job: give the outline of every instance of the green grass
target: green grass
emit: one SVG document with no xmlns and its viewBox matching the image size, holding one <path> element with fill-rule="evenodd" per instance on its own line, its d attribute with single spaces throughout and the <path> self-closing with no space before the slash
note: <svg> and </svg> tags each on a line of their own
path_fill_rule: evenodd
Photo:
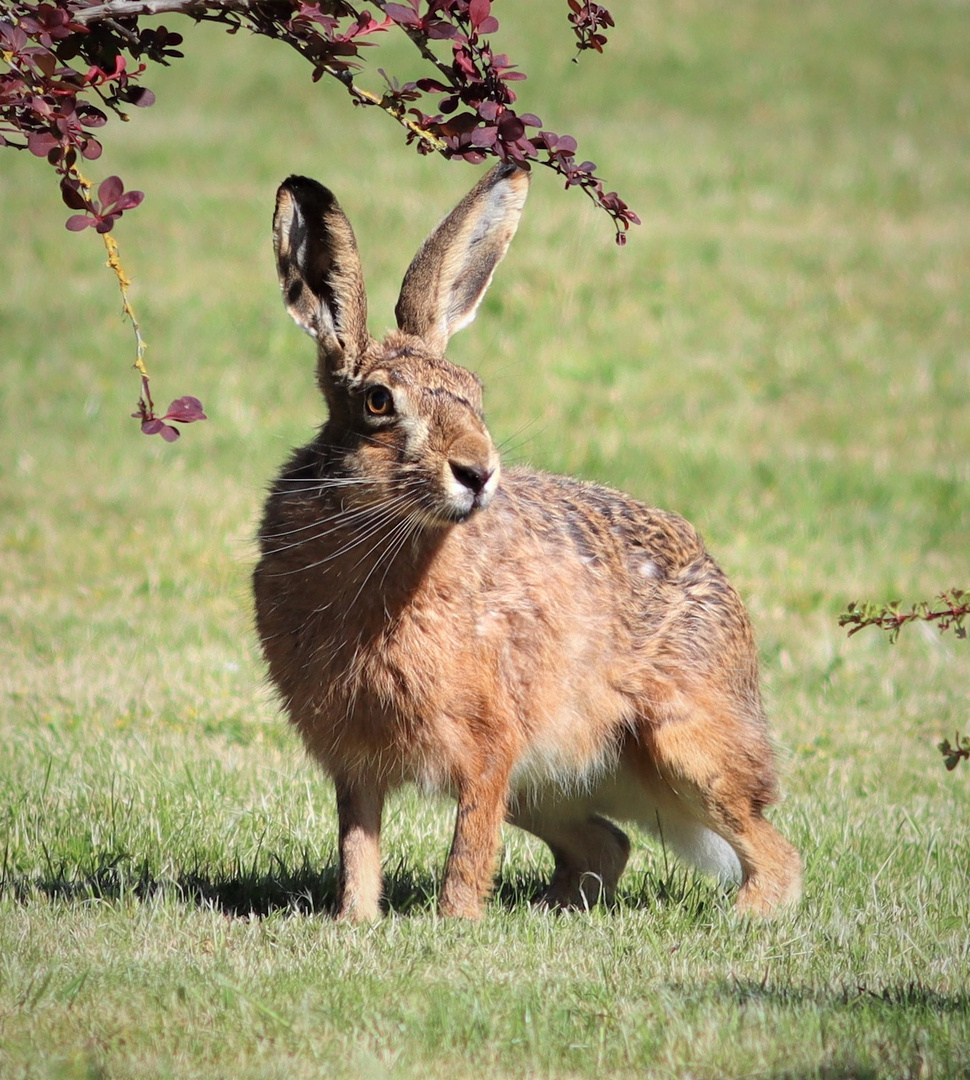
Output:
<svg viewBox="0 0 970 1080">
<path fill-rule="evenodd" d="M 970 522 L 970 30 L 965 5 L 922 0 L 719 3 L 614 3 L 619 27 L 606 54 L 572 65 L 563 4 L 507 5 L 500 42 L 530 74 L 521 99 L 553 129 L 568 131 L 645 220 L 624 251 L 613 248 L 608 220 L 539 171 L 520 232 L 475 325 L 454 340 L 452 356 L 483 374 L 492 429 L 514 459 L 611 483 L 692 517 L 749 602 L 763 654 L 767 699 L 783 755 L 786 798 L 773 816 L 807 858 L 804 903 L 769 926 L 737 921 L 726 897 L 639 837 L 615 910 L 552 916 L 529 906 L 550 864 L 541 848 L 509 830 L 496 897 L 480 925 L 442 924 L 432 913 L 453 812 L 447 804 L 404 792 L 390 807 L 384 852 L 391 916 L 371 929 L 333 923 L 335 821 L 330 791 L 276 711 L 256 650 L 247 588 L 262 490 L 285 453 L 320 421 L 310 346 L 282 313 L 270 254 L 269 222 L 275 185 L 290 171 L 314 174 L 336 190 L 358 228 L 376 330 L 388 324 L 403 268 L 429 228 L 473 181 L 473 170 L 411 156 L 388 121 L 356 110 L 273 44 L 185 27 L 189 57 L 151 79 L 159 103 L 107 135 L 97 177 L 116 171 L 149 196 L 116 230 L 144 329 L 157 399 L 197 393 L 211 416 L 173 447 L 137 434 L 131 337 L 97 238 L 67 234 L 55 185 L 37 160 L 0 152 L 0 1078 L 588 1077 L 966 1077 L 970 1068 L 970 768 L 946 774 L 935 742 L 968 726 L 966 642 L 911 626 L 893 648 L 872 630 L 847 641 L 836 617 L 849 600 L 918 599 L 967 581 Z M 415 74 L 401 51 L 381 63 L 403 77 Z"/>
</svg>

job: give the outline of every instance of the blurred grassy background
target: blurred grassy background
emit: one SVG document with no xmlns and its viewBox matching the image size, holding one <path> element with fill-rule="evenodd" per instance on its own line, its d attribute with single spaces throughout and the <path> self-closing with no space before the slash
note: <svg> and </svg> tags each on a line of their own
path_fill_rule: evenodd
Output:
<svg viewBox="0 0 970 1080">
<path fill-rule="evenodd" d="M 892 648 L 872 630 L 847 642 L 836 615 L 851 599 L 918 599 L 967 580 L 970 491 L 970 29 L 966 4 L 909 0 L 788 3 L 614 0 L 617 27 L 606 54 L 573 64 L 563 4 L 500 5 L 497 43 L 528 73 L 519 101 L 552 129 L 570 134 L 645 222 L 619 250 L 606 217 L 538 169 L 521 229 L 476 323 L 452 342 L 451 357 L 483 375 L 491 429 L 511 458 L 609 483 L 691 517 L 749 602 L 764 657 L 768 704 L 785 756 L 787 800 L 777 818 L 806 853 L 809 871 L 800 933 L 818 933 L 809 981 L 860 981 L 830 920 L 849 917 L 889 935 L 868 975 L 897 983 L 909 971 L 966 1004 L 966 883 L 970 806 L 966 775 L 946 775 L 934 744 L 966 722 L 966 643 L 913 628 Z M 104 130 L 106 155 L 87 169 L 95 179 L 116 172 L 148 197 L 115 228 L 145 336 L 157 403 L 195 393 L 210 415 L 172 447 L 137 433 L 132 339 L 98 238 L 64 231 L 65 209 L 44 163 L 5 150 L 0 158 L 0 737 L 6 828 L 5 881 L 91 883 L 106 866 L 143 868 L 149 878 L 269 872 L 275 857 L 291 874 L 332 860 L 333 826 L 326 786 L 306 764 L 265 689 L 250 622 L 249 578 L 262 490 L 290 445 L 306 439 L 323 414 L 312 380 L 312 347 L 282 312 L 268 236 L 276 184 L 292 171 L 314 175 L 336 191 L 359 234 L 375 332 L 389 324 L 402 271 L 428 230 L 475 180 L 475 170 L 413 155 L 389 119 L 353 108 L 337 86 L 312 85 L 301 61 L 278 45 L 168 21 L 186 35 L 186 59 L 148 78 L 158 104 Z M 388 862 L 432 879 L 447 844 L 449 809 L 407 800 L 389 828 Z M 16 991 L 39 963 L 18 945 L 41 910 L 7 903 L 9 981 Z M 93 999 L 85 1023 L 18 1027 L 21 1047 L 77 1041 L 100 1014 Z M 542 871 L 545 856 L 510 834 L 506 874 Z M 388 43 L 378 63 L 404 80 L 419 73 L 405 47 Z M 704 951 L 703 929 L 689 910 L 677 929 Z M 525 1048 L 501 1066 L 523 1076 L 538 1065 Z M 718 1056 L 714 1075 L 742 1074 L 742 1062 Z M 918 918 L 926 923 L 908 961 L 905 938 Z M 70 932 L 103 937 L 74 910 Z M 712 974 L 726 979 L 746 961 L 735 954 Z M 655 849 L 640 847 L 633 868 L 654 868 Z M 867 891 L 888 859 L 885 895 Z M 189 1076 L 191 1054 L 173 1071 Z"/>
</svg>

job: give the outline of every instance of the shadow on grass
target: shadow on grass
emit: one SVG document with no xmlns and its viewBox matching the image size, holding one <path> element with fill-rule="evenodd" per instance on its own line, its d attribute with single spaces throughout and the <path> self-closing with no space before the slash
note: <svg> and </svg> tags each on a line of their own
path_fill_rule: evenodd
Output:
<svg viewBox="0 0 970 1080">
<path fill-rule="evenodd" d="M 963 993 L 942 993 L 915 981 L 894 985 L 871 987 L 865 984 L 845 985 L 830 987 L 813 987 L 779 983 L 775 984 L 731 979 L 697 985 L 680 984 L 672 988 L 684 997 L 701 1003 L 730 1000 L 739 1005 L 761 1004 L 798 1009 L 808 1006 L 853 1009 L 864 1008 L 878 1012 L 881 1008 L 940 1015 L 970 1015 L 970 995 Z"/>
<path fill-rule="evenodd" d="M 220 871 L 198 866 L 162 878 L 151 871 L 149 859 L 139 861 L 123 854 L 103 858 L 98 865 L 87 870 L 50 865 L 48 874 L 0 877 L 0 896 L 11 895 L 23 904 L 37 897 L 68 903 L 137 901 L 174 897 L 177 901 L 217 910 L 229 917 L 261 918 L 282 912 L 297 915 L 333 915 L 336 909 L 339 871 L 334 863 L 320 868 L 306 856 L 300 865 L 291 865 L 274 855 L 262 856 L 259 866 L 232 865 Z M 673 870 L 662 875 L 650 872 L 626 875 L 618 903 L 628 910 L 673 906 L 697 919 L 718 902 L 716 887 L 688 870 Z M 440 878 L 428 872 L 415 872 L 402 861 L 384 873 L 384 909 L 399 915 L 431 912 L 436 906 Z M 536 904 L 542 899 L 547 881 L 537 873 L 505 873 L 497 880 L 492 902 L 510 911 Z"/>
<path fill-rule="evenodd" d="M 296 915 L 334 915 L 337 903 L 338 871 L 335 864 L 320 868 L 307 861 L 294 868 L 271 856 L 271 869 L 234 866 L 222 872 L 196 868 L 168 877 L 157 877 L 149 870 L 147 860 L 140 865 L 123 856 L 109 859 L 87 872 L 55 870 L 45 875 L 0 878 L 0 895 L 12 896 L 22 904 L 39 897 L 58 902 L 80 904 L 100 901 L 115 903 L 126 901 L 146 902 L 171 896 L 180 902 L 218 910 L 228 917 L 263 918 L 280 912 Z M 414 872 L 402 864 L 384 873 L 384 909 L 399 915 L 432 911 L 436 905 L 439 879 L 430 873 Z M 495 899 L 509 910 L 536 902 L 541 896 L 546 883 L 536 875 L 506 876 L 496 884 Z"/>
</svg>

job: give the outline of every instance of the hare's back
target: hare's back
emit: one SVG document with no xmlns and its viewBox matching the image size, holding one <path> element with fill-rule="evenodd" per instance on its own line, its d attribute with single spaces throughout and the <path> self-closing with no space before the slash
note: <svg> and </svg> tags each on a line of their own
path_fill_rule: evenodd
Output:
<svg viewBox="0 0 970 1080">
<path fill-rule="evenodd" d="M 673 580 L 687 569 L 710 560 L 702 539 L 690 523 L 675 513 L 647 506 L 617 490 L 571 478 L 520 468 L 510 470 L 504 475 L 499 500 L 493 511 L 513 518 L 560 555 L 575 555 L 586 565 L 648 582 Z"/>
<path fill-rule="evenodd" d="M 570 478 L 517 468 L 505 473 L 497 498 L 482 519 L 492 516 L 492 528 L 505 536 L 505 560 L 516 574 L 532 573 L 538 560 L 547 592 L 562 596 L 567 607 L 602 612 L 611 635 L 618 635 L 642 657 L 665 657 L 677 664 L 696 664 L 698 674 L 727 666 L 744 672 L 745 683 L 756 676 L 755 650 L 749 621 L 741 600 L 691 524 L 675 513 L 647 506 L 619 491 Z"/>
</svg>

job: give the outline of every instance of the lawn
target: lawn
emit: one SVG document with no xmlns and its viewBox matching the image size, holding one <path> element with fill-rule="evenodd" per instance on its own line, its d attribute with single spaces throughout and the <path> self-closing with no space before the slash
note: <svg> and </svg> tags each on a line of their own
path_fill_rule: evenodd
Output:
<svg viewBox="0 0 970 1080">
<path fill-rule="evenodd" d="M 519 233 L 475 324 L 453 340 L 449 354 L 484 377 L 490 428 L 510 460 L 603 481 L 690 517 L 747 600 L 758 637 L 786 795 L 771 816 L 806 858 L 804 901 L 769 924 L 738 920 L 726 895 L 639 835 L 615 908 L 555 916 L 530 905 L 552 863 L 544 849 L 508 829 L 495 896 L 480 924 L 443 923 L 433 908 L 452 825 L 452 806 L 406 791 L 390 804 L 384 848 L 389 917 L 365 929 L 334 923 L 335 815 L 329 783 L 308 763 L 267 688 L 252 626 L 249 580 L 263 490 L 281 461 L 322 419 L 310 344 L 288 320 L 279 299 L 268 233 L 276 184 L 292 171 L 317 177 L 335 190 L 358 230 L 376 332 L 389 324 L 402 271 L 428 230 L 476 179 L 473 168 L 414 156 L 388 119 L 353 108 L 338 89 L 315 84 L 282 46 L 185 25 L 187 59 L 151 77 L 158 104 L 107 130 L 97 178 L 115 172 L 148 196 L 117 228 L 159 402 L 195 393 L 210 415 L 173 446 L 138 434 L 132 338 L 96 235 L 69 233 L 51 169 L 0 148 L 0 1077 L 26 1080 L 365 1077 L 932 1078 L 970 1075 L 970 764 L 947 773 L 936 743 L 969 728 L 967 642 L 912 626 L 892 646 L 874 629 L 847 640 L 837 616 L 851 600 L 920 600 L 970 580 L 970 26 L 966 4 L 930 0 L 613 2 L 617 26 L 606 54 L 571 63 L 565 3 L 497 4 L 502 47 L 529 73 L 520 100 L 552 129 L 570 133 L 644 220 L 624 250 L 613 245 L 608 218 L 539 169 Z M 380 65 L 408 78 L 408 52 L 391 50 Z"/>
</svg>

